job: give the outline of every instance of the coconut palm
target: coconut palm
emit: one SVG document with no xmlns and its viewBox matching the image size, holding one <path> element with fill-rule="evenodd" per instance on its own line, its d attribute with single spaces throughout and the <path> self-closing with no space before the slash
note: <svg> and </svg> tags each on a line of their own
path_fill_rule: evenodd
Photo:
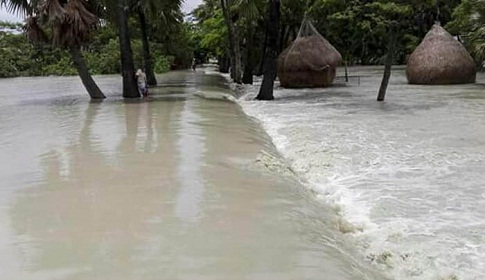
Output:
<svg viewBox="0 0 485 280">
<path fill-rule="evenodd" d="M 134 75 L 134 70 L 133 54 L 128 23 L 129 18 L 135 11 L 140 22 L 143 48 L 143 56 L 149 84 L 153 85 L 157 83 L 154 75 L 151 57 L 149 48 L 147 31 L 148 21 L 155 19 L 161 20 L 163 22 L 169 22 L 175 17 L 181 18 L 180 12 L 181 0 L 166 0 L 162 1 L 150 0 L 100 0 L 104 8 L 104 18 L 109 21 L 117 23 L 119 31 L 121 62 L 123 82 L 123 97 L 128 98 L 136 98 L 140 96 L 137 87 Z"/>
<path fill-rule="evenodd" d="M 265 9 L 261 6 L 264 4 L 262 0 L 237 0 L 236 5 L 237 12 L 240 14 L 243 19 L 243 24 L 245 27 L 245 52 L 244 61 L 245 59 L 242 81 L 245 84 L 253 84 L 254 58 L 257 56 L 254 52 L 256 32 L 255 32 L 257 25 L 258 20 L 261 20 L 262 16 L 262 11 Z"/>
<path fill-rule="evenodd" d="M 280 15 L 280 0 L 268 0 L 268 10 L 269 14 L 268 21 L 268 50 L 267 55 L 265 59 L 265 63 L 263 73 L 264 74 L 263 81 L 256 99 L 261 100 L 273 100 L 274 98 L 273 91 L 274 81 L 277 75 L 277 66 L 278 46 L 278 42 Z"/>
<path fill-rule="evenodd" d="M 51 0 L 0 0 L 0 4 L 4 6 L 11 12 L 27 16 L 26 23 L 26 30 L 29 38 L 33 41 L 38 43 L 45 42 L 50 42 L 55 46 L 69 50 L 74 65 L 78 72 L 83 84 L 88 92 L 91 98 L 96 99 L 106 98 L 92 78 L 89 72 L 83 56 L 81 52 L 81 46 L 88 41 L 93 30 L 97 27 L 98 19 L 93 11 L 94 7 L 90 6 L 91 2 L 84 0 L 71 0 L 67 1 Z"/>
<path fill-rule="evenodd" d="M 134 4 L 134 10 L 136 11 L 140 25 L 142 46 L 143 52 L 144 65 L 146 69 L 147 79 L 149 85 L 156 85 L 157 83 L 154 73 L 152 60 L 149 46 L 148 33 L 148 24 L 147 20 L 151 22 L 155 22 L 157 21 L 166 27 L 168 27 L 181 22 L 183 17 L 180 11 L 182 3 L 182 0 L 136 0 Z"/>
<path fill-rule="evenodd" d="M 133 53 L 131 45 L 128 24 L 130 6 L 128 0 L 117 0 L 116 3 L 117 16 L 119 32 L 120 49 L 121 59 L 122 72 L 123 88 L 123 97 L 128 98 L 136 98 L 140 97 L 134 74 L 135 72 L 133 57 Z"/>
</svg>

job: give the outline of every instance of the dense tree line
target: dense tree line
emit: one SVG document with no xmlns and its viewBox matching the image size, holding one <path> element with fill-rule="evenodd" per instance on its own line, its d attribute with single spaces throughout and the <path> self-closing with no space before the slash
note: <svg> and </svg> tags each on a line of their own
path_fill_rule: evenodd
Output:
<svg viewBox="0 0 485 280">
<path fill-rule="evenodd" d="M 180 8 L 182 0 L 101 0 L 97 1 L 77 0 L 0 0 L 0 4 L 12 11 L 24 14 L 28 19 L 25 31 L 36 45 L 29 46 L 26 39 L 16 34 L 2 31 L 1 61 L 4 65 L 1 76 L 67 74 L 79 73 L 92 97 L 98 97 L 89 78 L 90 74 L 123 73 L 123 97 L 138 97 L 132 74 L 136 66 L 146 68 L 150 84 L 157 84 L 153 73 L 172 68 L 181 68 L 190 66 L 193 54 L 201 63 L 211 57 L 217 58 L 221 72 L 230 72 L 235 83 L 252 83 L 252 74 L 274 76 L 274 58 L 297 37 L 302 19 L 309 19 L 323 35 L 342 53 L 344 65 L 363 64 L 386 64 L 386 72 L 390 72 L 390 65 L 403 63 L 432 25 L 437 21 L 448 28 L 463 41 L 479 62 L 485 58 L 484 9 L 481 0 L 205 0 L 192 14 L 192 20 L 185 23 Z M 41 70 L 33 70 L 32 63 L 43 66 Z M 383 81 L 384 90 L 389 77 L 385 75 Z M 20 48 L 24 57 L 16 57 Z"/>
<path fill-rule="evenodd" d="M 382 90 L 384 94 L 392 64 L 404 64 L 408 56 L 416 47 L 434 23 L 438 22 L 463 39 L 466 45 L 479 62 L 485 58 L 485 22 L 483 1 L 477 0 L 306 0 L 279 0 L 280 19 L 277 24 L 278 48 L 280 52 L 290 44 L 297 37 L 303 18 L 309 19 L 321 34 L 341 52 L 345 65 L 366 65 L 387 64 Z M 270 0 L 206 0 L 193 13 L 198 42 L 197 49 L 199 56 L 212 56 L 218 58 L 221 70 L 226 72 L 231 64 L 231 76 L 235 82 L 251 83 L 252 79 L 241 79 L 241 74 L 250 72 L 259 75 L 263 74 L 264 62 L 268 55 L 270 37 L 275 31 L 269 32 Z"/>
<path fill-rule="evenodd" d="M 454 9 L 462 2 L 458 0 L 438 1 L 409 0 L 403 1 L 376 0 L 372 1 L 366 0 L 281 0 L 281 16 L 279 32 L 279 46 L 280 50 L 284 49 L 296 38 L 302 21 L 305 16 L 309 17 L 312 22 L 321 34 L 327 39 L 342 53 L 344 60 L 351 64 L 375 65 L 383 63 L 387 52 L 387 45 L 390 28 L 397 32 L 395 63 L 404 63 L 407 55 L 417 46 L 424 35 L 435 22 L 439 22 L 444 26 L 451 21 Z M 268 13 L 264 0 L 225 0 L 231 7 L 233 24 L 241 35 L 239 41 L 243 54 L 248 48 L 258 52 L 252 57 L 260 60 L 262 45 L 265 40 L 266 25 Z M 194 11 L 193 15 L 197 23 L 197 29 L 200 33 L 198 49 L 215 56 L 220 57 L 231 55 L 228 25 L 224 19 L 223 6 L 218 5 L 219 1 L 211 0 L 205 0 L 203 4 Z M 256 42 L 250 46 L 249 42 Z"/>
</svg>

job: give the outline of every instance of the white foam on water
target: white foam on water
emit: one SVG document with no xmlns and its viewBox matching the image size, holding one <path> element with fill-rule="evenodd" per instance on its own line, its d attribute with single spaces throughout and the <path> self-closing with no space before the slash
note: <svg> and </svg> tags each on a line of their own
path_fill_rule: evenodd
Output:
<svg viewBox="0 0 485 280">
<path fill-rule="evenodd" d="M 338 226 L 343 233 L 343 237 L 353 241 L 367 260 L 396 279 L 421 279 L 425 280 L 452 279 L 468 280 L 485 279 L 485 94 L 479 85 L 424 87 L 407 85 L 402 71 L 394 71 L 386 102 L 378 104 L 375 100 L 381 76 L 375 74 L 375 69 L 357 69 L 362 76 L 360 85 L 322 89 L 289 90 L 277 88 L 275 92 L 276 100 L 269 102 L 253 101 L 260 85 L 246 87 L 247 94 L 238 100 L 246 113 L 260 121 L 280 152 L 289 162 L 293 171 L 311 188 L 319 193 L 318 198 L 335 209 L 342 218 Z"/>
</svg>

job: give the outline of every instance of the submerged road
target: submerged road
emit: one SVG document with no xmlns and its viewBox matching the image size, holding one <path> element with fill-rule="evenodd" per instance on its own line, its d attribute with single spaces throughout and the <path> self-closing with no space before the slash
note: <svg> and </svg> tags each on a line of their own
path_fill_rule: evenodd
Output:
<svg viewBox="0 0 485 280">
<path fill-rule="evenodd" d="M 382 279 L 362 264 L 335 225 L 335 216 L 296 180 L 279 158 L 269 138 L 257 123 L 246 117 L 237 104 L 228 101 L 202 99 L 197 94 L 230 94 L 223 78 L 198 72 L 173 72 L 159 77 L 160 87 L 150 89 L 152 95 L 148 100 L 124 101 L 112 97 L 119 94 L 119 77 L 98 77 L 98 83 L 111 97 L 101 103 L 89 103 L 77 77 L 67 78 L 28 78 L 0 80 L 0 97 L 4 100 L 0 114 L 0 280 L 56 279 L 103 280 L 144 279 L 259 279 L 263 280 L 308 279 Z"/>
</svg>

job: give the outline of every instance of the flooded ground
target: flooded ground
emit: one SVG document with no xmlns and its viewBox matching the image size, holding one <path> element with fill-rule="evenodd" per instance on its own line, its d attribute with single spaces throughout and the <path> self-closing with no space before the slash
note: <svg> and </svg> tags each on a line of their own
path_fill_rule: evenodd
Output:
<svg viewBox="0 0 485 280">
<path fill-rule="evenodd" d="M 315 199 L 315 195 L 299 183 L 276 153 L 271 141 L 255 122 L 247 118 L 236 104 L 221 100 L 207 100 L 197 97 L 197 93 L 229 93 L 221 77 L 189 72 L 176 72 L 159 77 L 161 87 L 151 89 L 152 97 L 147 100 L 124 101 L 118 98 L 121 82 L 118 76 L 96 78 L 109 98 L 101 103 L 90 103 L 77 77 L 63 78 L 21 78 L 0 80 L 0 280 L 59 279 L 111 280 L 130 279 L 259 279 L 263 280 L 308 279 L 356 280 L 385 278 L 372 271 L 337 230 L 335 211 Z"/>
<path fill-rule="evenodd" d="M 485 96 L 484 73 L 478 74 L 478 83 L 469 85 L 427 86 L 408 85 L 402 67 L 396 67 L 393 72 L 385 103 L 375 102 L 382 77 L 382 67 L 358 67 L 349 69 L 352 77 L 348 86 L 338 85 L 324 89 L 291 90 L 279 88 L 275 90 L 275 102 L 253 102 L 259 85 L 248 89 L 248 95 L 238 100 L 246 113 L 258 119 L 272 138 L 277 148 L 306 185 L 320 194 L 319 198 L 322 203 L 331 207 L 341 216 L 341 229 L 346 239 L 360 249 L 361 256 L 394 279 L 405 280 L 474 280 L 485 279 Z"/>
</svg>

